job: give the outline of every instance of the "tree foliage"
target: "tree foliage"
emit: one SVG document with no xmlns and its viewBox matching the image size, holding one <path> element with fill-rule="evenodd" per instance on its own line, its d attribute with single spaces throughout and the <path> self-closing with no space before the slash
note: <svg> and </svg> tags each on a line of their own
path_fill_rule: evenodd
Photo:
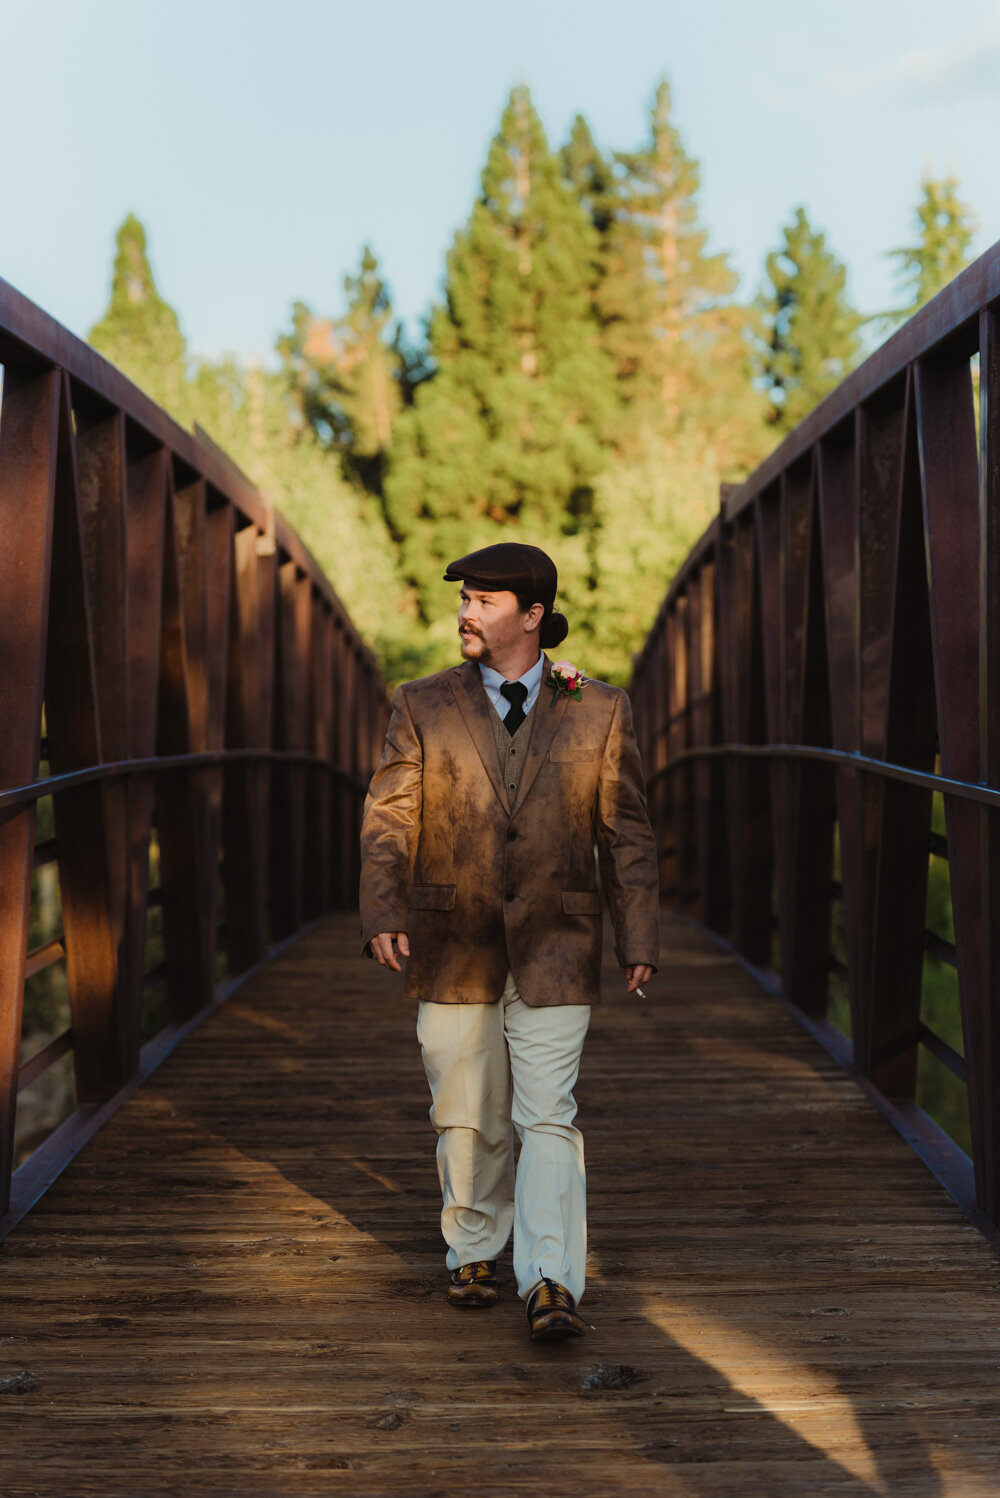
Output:
<svg viewBox="0 0 1000 1498">
<path fill-rule="evenodd" d="M 304 302 L 294 303 L 291 330 L 279 338 L 277 345 L 291 393 L 302 422 L 323 443 L 337 449 L 348 473 L 368 488 L 381 493 L 395 425 L 403 403 L 401 380 L 403 368 L 398 325 L 392 329 L 392 305 L 372 249 L 365 245 L 357 274 L 343 278 L 347 309 L 338 319 L 316 316 Z"/>
<path fill-rule="evenodd" d="M 587 575 L 588 492 L 604 461 L 604 446 L 614 427 L 617 399 L 610 365 L 600 345 L 589 282 L 597 235 L 549 145 L 526 88 L 512 91 L 484 166 L 479 197 L 448 255 L 444 303 L 432 313 L 428 340 L 435 375 L 416 390 L 413 407 L 401 418 L 388 486 L 390 520 L 401 536 L 405 570 L 420 593 L 424 617 L 451 646 L 453 597 L 439 585 L 445 563 L 473 546 L 514 534 L 559 547 L 564 566 Z"/>
<path fill-rule="evenodd" d="M 911 315 L 940 291 L 966 266 L 976 225 L 972 212 L 960 197 L 958 180 L 952 172 L 937 178 L 928 173 L 922 179 L 920 196 L 914 213 L 916 242 L 888 252 L 898 261 L 900 285 L 906 299 L 898 314 L 900 318 Z"/>
<path fill-rule="evenodd" d="M 729 258 L 712 247 L 699 208 L 700 172 L 678 129 L 666 81 L 654 91 L 643 138 L 633 150 L 605 150 L 579 114 L 560 148 L 551 147 L 526 87 L 511 91 L 486 156 L 477 196 L 447 255 L 442 297 L 416 344 L 404 340 L 376 254 L 366 245 L 356 271 L 345 277 L 343 307 L 327 314 L 296 301 L 273 368 L 237 360 L 189 361 L 177 316 L 155 289 L 142 225 L 131 214 L 119 231 L 109 307 L 90 335 L 96 346 L 184 422 L 196 420 L 257 482 L 302 533 L 395 682 L 456 660 L 455 591 L 441 580 L 448 560 L 501 539 L 523 539 L 551 551 L 560 571 L 560 604 L 571 622 L 570 649 L 589 673 L 624 682 L 672 574 L 717 507 L 720 482 L 738 479 L 846 373 L 860 354 L 860 321 L 847 297 L 845 268 L 799 207 L 766 265 L 766 286 L 752 306 L 741 302 Z M 971 221 L 952 177 L 923 181 L 916 245 L 898 252 L 914 307 L 961 268 L 970 247 Z"/>
<path fill-rule="evenodd" d="M 92 345 L 156 401 L 180 419 L 185 419 L 185 372 L 186 346 L 177 315 L 157 290 L 148 256 L 146 232 L 137 217 L 129 212 L 117 232 L 110 301 L 103 318 L 90 329 L 88 338 Z"/>
<path fill-rule="evenodd" d="M 657 87 L 648 115 L 648 137 L 639 150 L 615 153 L 615 201 L 605 235 L 604 265 L 598 294 L 604 345 L 612 360 L 627 414 L 623 447 L 626 452 L 637 434 L 641 444 L 649 432 L 676 438 L 697 426 L 711 443 L 721 471 L 730 476 L 744 471 L 762 455 L 762 402 L 751 380 L 750 313 L 735 298 L 737 278 L 724 254 L 711 251 L 699 208 L 700 168 L 688 154 L 674 121 L 670 85 L 663 79 Z"/>
<path fill-rule="evenodd" d="M 784 229 L 782 246 L 766 256 L 767 286 L 758 300 L 762 326 L 758 344 L 760 374 L 770 403 L 769 420 L 780 435 L 792 429 L 849 371 L 859 358 L 861 318 L 846 297 L 847 269 L 828 247 L 823 233 L 813 228 L 803 207 L 798 207 Z"/>
</svg>

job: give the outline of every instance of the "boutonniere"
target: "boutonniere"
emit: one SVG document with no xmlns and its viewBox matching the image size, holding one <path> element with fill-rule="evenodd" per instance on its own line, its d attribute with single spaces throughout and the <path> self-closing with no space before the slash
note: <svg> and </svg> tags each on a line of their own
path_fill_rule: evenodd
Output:
<svg viewBox="0 0 1000 1498">
<path fill-rule="evenodd" d="M 581 700 L 583 689 L 588 682 L 583 673 L 570 662 L 565 660 L 555 662 L 552 666 L 546 683 L 554 692 L 554 701 L 565 695 L 575 701 Z"/>
</svg>

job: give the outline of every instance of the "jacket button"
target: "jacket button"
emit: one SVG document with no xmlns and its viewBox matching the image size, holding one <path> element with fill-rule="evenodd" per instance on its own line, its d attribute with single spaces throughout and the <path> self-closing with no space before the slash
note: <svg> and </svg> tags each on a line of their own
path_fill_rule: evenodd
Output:
<svg viewBox="0 0 1000 1498">
<path fill-rule="evenodd" d="M 516 790 L 516 786 L 513 782 L 508 784 L 508 789 L 512 791 Z"/>
<path fill-rule="evenodd" d="M 508 840 L 515 840 L 517 836 L 516 829 L 512 827 L 508 828 L 507 836 Z"/>
<path fill-rule="evenodd" d="M 515 894 L 512 890 L 508 890 L 505 895 L 505 899 L 509 902 L 515 900 Z"/>
</svg>

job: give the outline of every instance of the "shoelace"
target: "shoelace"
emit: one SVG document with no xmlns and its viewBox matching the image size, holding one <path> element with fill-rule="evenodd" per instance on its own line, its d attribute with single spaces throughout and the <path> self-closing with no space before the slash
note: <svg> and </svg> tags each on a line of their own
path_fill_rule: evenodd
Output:
<svg viewBox="0 0 1000 1498">
<path fill-rule="evenodd" d="M 469 1284 L 481 1279 L 492 1278 L 492 1269 L 487 1261 L 478 1261 L 460 1267 L 455 1273 L 458 1283 Z"/>
<path fill-rule="evenodd" d="M 532 1301 L 532 1311 L 547 1311 L 555 1309 L 572 1311 L 573 1304 L 569 1293 L 555 1282 L 545 1277 L 534 1293 Z"/>
</svg>

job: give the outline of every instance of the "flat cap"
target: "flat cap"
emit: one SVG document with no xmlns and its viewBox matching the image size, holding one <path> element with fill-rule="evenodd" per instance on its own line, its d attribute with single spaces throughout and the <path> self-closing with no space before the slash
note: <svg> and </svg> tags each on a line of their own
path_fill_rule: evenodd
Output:
<svg viewBox="0 0 1000 1498">
<path fill-rule="evenodd" d="M 522 543 L 509 542 L 495 544 L 470 553 L 449 564 L 443 578 L 448 581 L 468 580 L 497 589 L 516 593 L 551 607 L 557 591 L 558 577 L 556 566 L 548 555 L 538 547 Z"/>
</svg>

